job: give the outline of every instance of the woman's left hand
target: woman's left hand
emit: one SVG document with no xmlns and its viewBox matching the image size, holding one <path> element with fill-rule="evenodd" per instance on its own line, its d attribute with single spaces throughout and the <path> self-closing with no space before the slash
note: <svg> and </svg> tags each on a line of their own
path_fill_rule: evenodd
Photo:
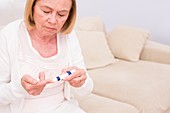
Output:
<svg viewBox="0 0 170 113">
<path fill-rule="evenodd" d="M 86 79 L 87 79 L 86 71 L 83 69 L 81 69 L 77 67 L 68 67 L 70 68 L 66 68 L 62 70 L 62 74 L 66 73 L 68 71 L 75 69 L 76 71 L 70 75 L 65 78 L 64 81 L 68 81 L 71 86 L 76 87 L 80 87 L 84 84 Z"/>
</svg>

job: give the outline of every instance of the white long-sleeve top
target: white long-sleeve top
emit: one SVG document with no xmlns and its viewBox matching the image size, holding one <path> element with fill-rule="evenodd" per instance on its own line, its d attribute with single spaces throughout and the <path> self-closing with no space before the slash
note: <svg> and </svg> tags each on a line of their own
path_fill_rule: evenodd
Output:
<svg viewBox="0 0 170 113">
<path fill-rule="evenodd" d="M 18 58 L 19 58 L 18 54 L 19 50 L 19 34 L 23 31 L 19 29 L 19 28 L 23 22 L 23 20 L 18 20 L 9 24 L 4 28 L 0 31 L 0 93 L 1 91 L 0 98 L 0 111 L 4 113 L 20 113 L 18 112 L 22 109 L 24 102 L 24 97 L 27 93 L 21 85 L 20 79 L 21 79 L 19 75 L 18 75 L 20 70 L 19 65 Z M 69 65 L 72 66 L 76 66 L 80 68 L 84 68 L 85 70 L 85 67 L 82 56 L 80 46 L 78 42 L 78 40 L 74 31 L 68 35 L 65 36 L 67 45 L 68 46 L 69 60 Z M 85 95 L 89 94 L 92 90 L 93 86 L 93 83 L 87 73 L 87 78 L 85 83 L 82 87 L 76 88 L 72 88 L 77 94 L 82 96 Z M 67 99 L 71 99 L 71 94 L 72 96 L 70 89 L 71 86 L 66 82 L 64 87 L 64 94 Z"/>
</svg>

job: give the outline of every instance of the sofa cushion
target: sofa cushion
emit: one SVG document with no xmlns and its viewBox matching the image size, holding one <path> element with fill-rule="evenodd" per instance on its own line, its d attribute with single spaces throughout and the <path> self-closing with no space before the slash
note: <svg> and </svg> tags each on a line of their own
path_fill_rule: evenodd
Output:
<svg viewBox="0 0 170 113">
<path fill-rule="evenodd" d="M 101 18 L 96 16 L 97 17 L 93 17 L 79 18 L 76 22 L 75 28 L 79 41 L 80 41 L 80 45 L 82 49 L 82 53 L 84 57 L 85 62 L 87 69 L 91 69 L 105 66 L 115 62 L 114 55 L 113 57 L 112 53 L 109 48 L 106 38 L 104 24 Z"/>
<path fill-rule="evenodd" d="M 112 51 L 115 57 L 131 61 L 138 61 L 142 50 L 146 41 L 149 37 L 149 33 L 146 31 L 142 29 L 131 27 L 121 26 L 119 27 L 118 27 L 108 34 L 108 41 Z"/>
<path fill-rule="evenodd" d="M 91 31 L 100 31 L 105 32 L 104 24 L 101 18 L 97 16 L 96 17 L 92 17 L 80 18 L 76 21 L 75 28 L 76 30 Z"/>
<path fill-rule="evenodd" d="M 164 113 L 168 108 L 170 104 L 170 73 L 170 66 L 168 65 L 157 63 L 145 61 L 140 61 L 136 63 L 120 60 L 119 62 L 108 66 L 107 67 L 90 70 L 88 70 L 89 75 L 90 75 L 93 80 L 94 84 L 94 88 L 93 92 L 103 96 L 122 101 L 130 104 L 137 107 L 139 109 L 145 113 Z"/>
<path fill-rule="evenodd" d="M 87 69 L 91 69 L 101 67 L 114 63 L 116 61 L 109 48 L 106 40 L 105 35 L 103 32 L 99 31 L 85 31 L 77 30 L 76 32 L 79 40 L 82 51 L 82 53 L 84 57 L 84 59 L 86 66 Z"/>
<path fill-rule="evenodd" d="M 80 107 L 86 111 L 88 113 L 138 113 L 138 110 L 133 106 L 129 104 L 114 100 L 108 98 L 93 94 L 90 95 L 84 98 L 80 99 L 79 98 Z"/>
</svg>

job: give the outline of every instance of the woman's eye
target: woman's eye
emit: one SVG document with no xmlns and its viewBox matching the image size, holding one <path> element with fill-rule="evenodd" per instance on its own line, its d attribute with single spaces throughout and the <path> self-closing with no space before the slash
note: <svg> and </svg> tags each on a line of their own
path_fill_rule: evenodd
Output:
<svg viewBox="0 0 170 113">
<path fill-rule="evenodd" d="M 63 17 L 64 17 L 68 14 L 58 14 L 58 16 Z"/>
<path fill-rule="evenodd" d="M 43 10 L 44 13 L 50 13 L 50 11 L 47 11 Z"/>
<path fill-rule="evenodd" d="M 63 17 L 65 15 L 59 14 L 60 17 Z"/>
<path fill-rule="evenodd" d="M 50 8 L 43 6 L 40 7 L 41 12 L 46 13 L 50 13 L 52 10 Z"/>
</svg>

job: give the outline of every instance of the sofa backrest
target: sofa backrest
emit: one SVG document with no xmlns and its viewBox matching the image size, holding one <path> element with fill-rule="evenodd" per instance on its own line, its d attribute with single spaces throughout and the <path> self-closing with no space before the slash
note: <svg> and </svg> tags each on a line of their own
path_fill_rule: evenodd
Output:
<svg viewBox="0 0 170 113">
<path fill-rule="evenodd" d="M 145 60 L 150 61 L 161 63 L 168 64 L 170 64 L 170 46 L 153 41 L 149 40 L 148 40 L 145 45 L 140 57 L 141 60 Z"/>
<path fill-rule="evenodd" d="M 105 27 L 103 22 L 101 18 L 99 17 L 88 17 L 86 18 L 78 19 L 76 23 L 75 29 L 80 42 L 80 43 L 84 57 L 87 68 L 88 69 L 96 68 L 105 66 L 116 62 L 120 59 L 131 61 L 135 62 L 139 60 L 142 51 L 144 46 L 150 35 L 148 31 L 140 28 L 129 27 L 125 26 L 119 26 L 115 28 L 109 33 L 105 30 Z"/>
</svg>

